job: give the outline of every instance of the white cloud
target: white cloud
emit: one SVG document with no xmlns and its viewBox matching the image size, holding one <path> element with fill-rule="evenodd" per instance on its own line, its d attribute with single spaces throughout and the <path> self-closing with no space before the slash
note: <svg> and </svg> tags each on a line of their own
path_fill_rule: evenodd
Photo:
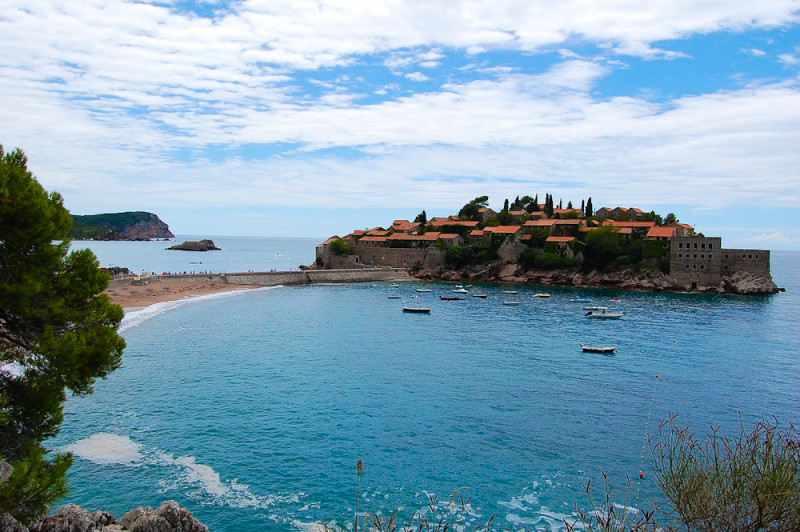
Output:
<svg viewBox="0 0 800 532">
<path fill-rule="evenodd" d="M 747 52 L 756 57 L 762 57 L 766 55 L 766 52 L 762 50 L 754 48 L 750 48 L 752 49 L 747 50 Z"/>
<path fill-rule="evenodd" d="M 405 74 L 405 77 L 410 80 L 419 82 L 426 81 L 430 78 L 429 77 L 419 72 L 413 72 Z"/>
</svg>

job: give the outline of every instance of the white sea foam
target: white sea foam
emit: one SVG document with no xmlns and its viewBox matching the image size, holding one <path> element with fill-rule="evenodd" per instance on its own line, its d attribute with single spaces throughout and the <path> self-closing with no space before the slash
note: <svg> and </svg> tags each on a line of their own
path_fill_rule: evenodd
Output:
<svg viewBox="0 0 800 532">
<path fill-rule="evenodd" d="M 65 450 L 83 459 L 105 465 L 112 464 L 133 465 L 138 463 L 143 459 L 140 452 L 141 446 L 133 441 L 128 437 L 107 433 L 98 433 L 88 438 L 77 441 L 65 447 Z"/>
<path fill-rule="evenodd" d="M 179 300 L 158 303 L 139 309 L 129 309 L 125 314 L 120 324 L 118 331 L 123 332 L 131 328 L 138 326 L 151 319 L 166 313 L 191 304 L 195 304 L 213 300 L 238 296 L 255 291 L 261 291 L 277 289 L 284 285 L 278 285 L 276 286 L 264 287 L 255 289 L 241 290 L 234 290 L 196 296 L 188 296 Z"/>
</svg>

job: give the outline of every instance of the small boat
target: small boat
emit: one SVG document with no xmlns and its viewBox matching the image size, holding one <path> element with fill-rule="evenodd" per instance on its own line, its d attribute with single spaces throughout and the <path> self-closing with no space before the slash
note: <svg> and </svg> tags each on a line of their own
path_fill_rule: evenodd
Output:
<svg viewBox="0 0 800 532">
<path fill-rule="evenodd" d="M 432 291 L 431 289 L 427 288 L 417 288 L 416 291 L 422 293 L 428 293 Z"/>
<path fill-rule="evenodd" d="M 620 298 L 612 298 L 610 301 L 614 303 L 618 303 L 622 301 L 621 300 Z"/>
<path fill-rule="evenodd" d="M 463 294 L 468 293 L 468 290 L 462 287 L 461 288 L 457 288 L 452 291 L 454 293 L 461 293 Z"/>
<path fill-rule="evenodd" d="M 485 292 L 481 292 L 479 293 L 473 293 L 472 296 L 474 298 L 480 298 L 484 299 L 488 296 L 487 295 Z"/>
<path fill-rule="evenodd" d="M 399 284 L 397 283 L 391 283 L 390 286 L 392 288 L 398 288 L 399 286 Z"/>
<path fill-rule="evenodd" d="M 520 301 L 517 301 L 507 300 L 503 302 L 503 305 L 508 306 L 518 306 L 520 305 Z"/>
<path fill-rule="evenodd" d="M 507 290 L 505 289 L 501 291 L 501 293 L 506 294 L 516 294 L 518 293 L 517 290 Z"/>
<path fill-rule="evenodd" d="M 404 311 L 402 312 L 415 313 L 430 313 L 431 310 L 430 307 L 414 306 L 410 306 L 404 305 L 402 309 Z"/>
<path fill-rule="evenodd" d="M 570 302 L 577 302 L 584 303 L 593 301 L 589 298 L 581 297 L 575 297 L 571 299 L 570 298 Z"/>
<path fill-rule="evenodd" d="M 598 310 L 590 310 L 586 315 L 587 317 L 597 319 L 619 319 L 626 313 L 622 312 L 607 312 L 607 307 L 598 307 Z"/>
<path fill-rule="evenodd" d="M 401 299 L 401 296 L 397 295 L 390 295 L 386 298 L 391 299 Z"/>
<path fill-rule="evenodd" d="M 580 344 L 581 349 L 585 352 L 589 353 L 612 354 L 616 353 L 617 349 L 612 346 L 596 346 L 590 345 Z"/>
<path fill-rule="evenodd" d="M 467 299 L 465 297 L 457 296 L 444 296 L 440 295 L 440 300 L 449 301 L 463 300 Z"/>
<path fill-rule="evenodd" d="M 534 297 L 541 298 L 548 298 L 552 296 L 548 293 L 543 293 L 539 292 L 541 293 L 536 293 L 535 292 Z"/>
</svg>

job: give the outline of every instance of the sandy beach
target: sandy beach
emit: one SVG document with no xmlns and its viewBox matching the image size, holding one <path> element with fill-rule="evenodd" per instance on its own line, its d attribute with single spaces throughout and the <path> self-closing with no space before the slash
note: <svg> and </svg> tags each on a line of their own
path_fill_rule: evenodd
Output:
<svg viewBox="0 0 800 532">
<path fill-rule="evenodd" d="M 207 294 L 249 289 L 260 287 L 256 285 L 238 285 L 222 283 L 209 283 L 178 280 L 174 281 L 160 280 L 158 282 L 142 285 L 110 285 L 106 291 L 113 303 L 120 305 L 123 309 L 142 308 L 156 303 L 179 300 L 187 297 L 198 296 Z"/>
</svg>

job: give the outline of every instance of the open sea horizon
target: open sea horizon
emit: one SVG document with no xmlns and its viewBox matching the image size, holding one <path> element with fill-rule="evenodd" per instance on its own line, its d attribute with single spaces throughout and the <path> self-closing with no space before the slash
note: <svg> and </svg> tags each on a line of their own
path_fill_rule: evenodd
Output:
<svg viewBox="0 0 800 532">
<path fill-rule="evenodd" d="M 504 530 L 565 530 L 563 520 L 575 521 L 574 507 L 588 507 L 583 485 L 590 481 L 599 500 L 604 472 L 619 503 L 647 509 L 660 496 L 654 484 L 647 441 L 670 414 L 702 435 L 712 425 L 731 436 L 773 415 L 783 427 L 800 423 L 800 338 L 793 323 L 800 312 L 800 252 L 772 251 L 772 277 L 786 292 L 767 297 L 648 293 L 519 285 L 511 297 L 494 284 L 472 287 L 487 292 L 486 300 L 440 301 L 438 295 L 452 294 L 452 283 L 429 283 L 430 293 L 417 292 L 420 282 L 271 287 L 163 303 L 127 313 L 119 330 L 127 343 L 121 368 L 95 385 L 94 395 L 68 398 L 61 433 L 47 444 L 51 449 L 74 452 L 66 501 L 121 516 L 125 511 L 174 499 L 215 531 L 313 530 L 319 523 L 335 521 L 352 527 L 356 498 L 356 462 L 364 460 L 357 509 L 387 516 L 398 510 L 402 522 L 427 509 L 433 496 L 436 509 L 465 531 L 493 519 L 493 528 Z M 313 262 L 316 239 L 212 237 L 223 251 L 202 253 L 165 251 L 166 242 L 73 242 L 73 248 L 89 247 L 103 266 L 125 266 L 136 272 L 291 270 Z M 577 294 L 626 314 L 619 320 L 588 320 L 580 303 L 569 302 Z M 580 343 L 616 346 L 615 356 L 583 353 Z M 403 300 L 432 307 L 430 315 L 402 313 Z M 627 477 L 635 489 L 627 499 Z M 519 306 L 502 305 L 513 296 Z M 532 297 L 545 290 L 551 298 Z"/>
</svg>

